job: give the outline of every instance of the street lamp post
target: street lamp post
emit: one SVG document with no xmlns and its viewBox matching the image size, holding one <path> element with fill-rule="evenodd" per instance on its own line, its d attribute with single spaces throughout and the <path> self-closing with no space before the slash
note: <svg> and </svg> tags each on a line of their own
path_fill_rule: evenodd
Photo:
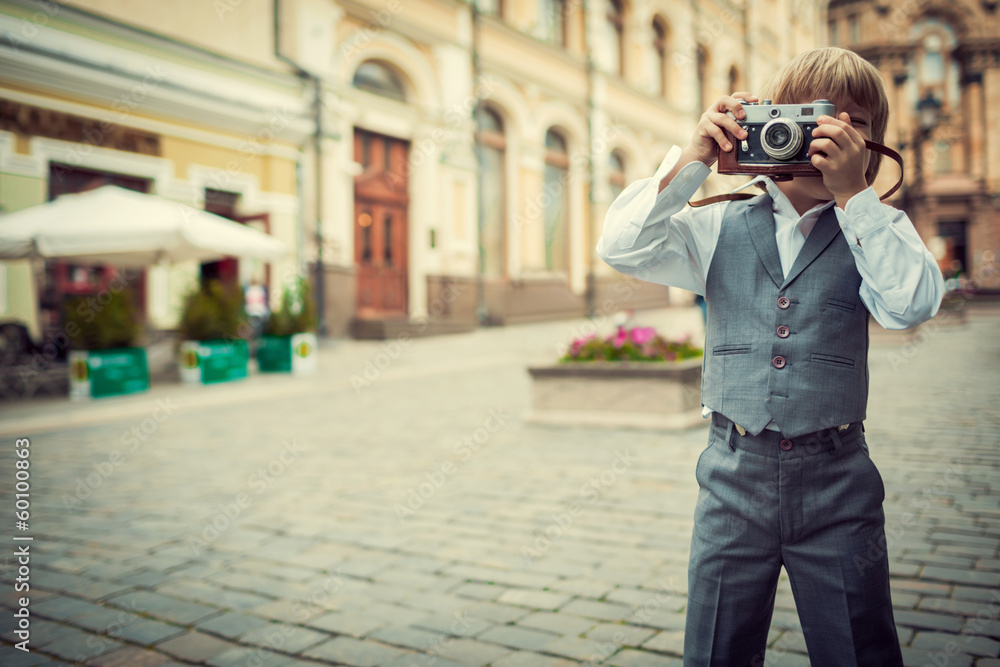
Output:
<svg viewBox="0 0 1000 667">
<path fill-rule="evenodd" d="M 918 102 L 916 107 L 918 124 L 914 138 L 915 176 L 915 185 L 922 190 L 923 182 L 923 143 L 929 139 L 939 120 L 941 102 L 935 98 L 931 91 L 927 91 L 923 98 Z"/>
</svg>

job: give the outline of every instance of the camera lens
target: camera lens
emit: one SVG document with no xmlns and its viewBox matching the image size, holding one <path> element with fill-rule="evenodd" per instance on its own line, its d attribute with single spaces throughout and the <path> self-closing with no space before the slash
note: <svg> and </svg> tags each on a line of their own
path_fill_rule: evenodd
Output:
<svg viewBox="0 0 1000 667">
<path fill-rule="evenodd" d="M 801 148 L 803 141 L 803 135 L 800 127 L 789 119 L 779 118 L 768 122 L 761 131 L 762 147 L 769 156 L 777 160 L 787 160 L 794 157 Z"/>
<path fill-rule="evenodd" d="M 768 135 L 768 140 L 771 145 L 776 148 L 780 148 L 786 145 L 790 139 L 790 132 L 784 127 L 779 126 L 771 129 Z"/>
</svg>

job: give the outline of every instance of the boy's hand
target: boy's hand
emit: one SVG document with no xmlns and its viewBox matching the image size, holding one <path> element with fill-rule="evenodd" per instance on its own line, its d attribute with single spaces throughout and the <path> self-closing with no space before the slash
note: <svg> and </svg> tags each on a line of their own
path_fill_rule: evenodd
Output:
<svg viewBox="0 0 1000 667">
<path fill-rule="evenodd" d="M 730 96 L 723 96 L 702 115 L 690 144 L 684 151 L 687 162 L 698 160 L 710 167 L 718 160 L 718 150 L 731 151 L 733 147 L 723 131 L 728 131 L 738 139 L 743 139 L 747 136 L 745 131 L 740 127 L 737 121 L 745 118 L 745 113 L 738 99 L 750 102 L 758 101 L 757 97 L 746 92 L 735 92 Z M 732 112 L 735 119 L 726 113 Z"/>
<path fill-rule="evenodd" d="M 818 127 L 813 130 L 812 134 L 814 138 L 809 149 L 812 165 L 822 173 L 824 186 L 833 194 L 839 207 L 843 209 L 850 198 L 866 189 L 868 185 L 865 178 L 865 172 L 868 166 L 869 152 L 865 144 L 866 137 L 852 126 L 850 117 L 845 111 L 836 118 L 824 115 L 817 119 Z"/>
</svg>

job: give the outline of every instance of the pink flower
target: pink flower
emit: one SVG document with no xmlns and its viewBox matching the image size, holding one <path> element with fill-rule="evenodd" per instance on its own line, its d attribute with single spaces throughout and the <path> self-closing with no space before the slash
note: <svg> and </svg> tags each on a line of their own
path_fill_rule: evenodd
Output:
<svg viewBox="0 0 1000 667">
<path fill-rule="evenodd" d="M 616 348 L 621 348 L 627 340 L 628 334 L 623 326 L 619 326 L 617 333 L 612 342 L 613 346 Z"/>
<path fill-rule="evenodd" d="M 656 335 L 656 330 L 652 327 L 637 327 L 631 330 L 632 341 L 638 345 L 644 345 L 654 339 Z"/>
</svg>

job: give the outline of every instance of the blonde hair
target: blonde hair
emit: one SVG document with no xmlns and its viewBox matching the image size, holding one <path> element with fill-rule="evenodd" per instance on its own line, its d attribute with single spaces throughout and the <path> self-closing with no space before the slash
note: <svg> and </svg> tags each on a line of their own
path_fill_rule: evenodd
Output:
<svg viewBox="0 0 1000 667">
<path fill-rule="evenodd" d="M 769 80 L 761 94 L 761 99 L 770 99 L 775 104 L 803 103 L 818 99 L 841 100 L 849 98 L 870 113 L 871 140 L 877 143 L 883 143 L 887 125 L 889 109 L 884 80 L 878 69 L 853 51 L 837 47 L 824 47 L 805 52 L 799 55 L 781 69 Z M 871 150 L 869 164 L 864 176 L 869 185 L 873 183 L 878 172 L 882 155 Z"/>
</svg>

